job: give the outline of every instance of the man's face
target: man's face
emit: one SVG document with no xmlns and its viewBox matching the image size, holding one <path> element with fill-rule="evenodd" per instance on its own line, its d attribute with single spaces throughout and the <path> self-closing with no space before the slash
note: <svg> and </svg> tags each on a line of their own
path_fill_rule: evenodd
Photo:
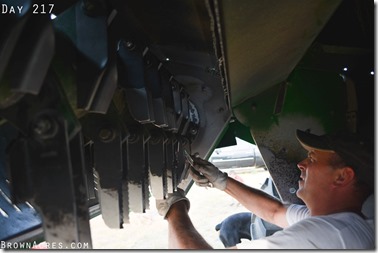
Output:
<svg viewBox="0 0 378 253">
<path fill-rule="evenodd" d="M 334 181 L 335 175 L 336 170 L 332 167 L 330 162 L 335 155 L 335 153 L 316 150 L 308 151 L 308 157 L 299 163 L 298 162 L 298 167 L 301 172 L 299 183 L 299 187 L 296 194 L 300 198 L 306 203 L 310 203 L 310 201 L 314 203 L 324 197 L 324 194 L 329 194 L 332 188 L 332 185 Z"/>
</svg>

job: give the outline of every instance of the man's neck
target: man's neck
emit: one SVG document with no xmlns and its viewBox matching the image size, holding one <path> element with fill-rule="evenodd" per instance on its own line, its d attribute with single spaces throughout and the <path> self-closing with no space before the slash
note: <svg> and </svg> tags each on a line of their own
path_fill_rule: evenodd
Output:
<svg viewBox="0 0 378 253">
<path fill-rule="evenodd" d="M 361 211 L 363 202 L 359 200 L 356 196 L 349 195 L 335 196 L 329 198 L 321 202 L 315 203 L 311 205 L 307 205 L 310 211 L 310 215 L 313 216 L 327 215 L 332 214 L 344 212 L 350 212 L 355 213 L 363 217 L 364 216 Z"/>
</svg>

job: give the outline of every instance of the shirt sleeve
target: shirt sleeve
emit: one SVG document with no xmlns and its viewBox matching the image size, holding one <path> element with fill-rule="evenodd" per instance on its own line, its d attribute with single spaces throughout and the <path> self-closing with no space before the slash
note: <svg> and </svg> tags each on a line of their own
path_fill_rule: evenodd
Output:
<svg viewBox="0 0 378 253">
<path fill-rule="evenodd" d="M 293 225 L 293 224 L 310 216 L 310 213 L 308 209 L 305 205 L 304 205 L 293 204 L 289 206 L 286 212 L 286 218 L 289 225 Z"/>
<path fill-rule="evenodd" d="M 295 227 L 298 225 L 294 225 L 293 228 L 285 229 L 281 231 L 278 231 L 274 234 L 260 239 L 248 241 L 243 241 L 235 246 L 239 249 L 315 249 L 318 247 L 308 240 L 309 237 L 307 229 L 303 229 L 303 227 Z M 301 225 L 301 222 L 296 224 Z"/>
<path fill-rule="evenodd" d="M 248 241 L 242 241 L 242 243 L 236 245 L 238 249 L 310 249 L 342 249 L 344 248 L 339 239 L 339 234 L 333 228 L 332 224 L 319 218 L 309 218 L 277 232 L 270 236 L 256 240 Z"/>
<path fill-rule="evenodd" d="M 259 239 L 250 241 L 246 241 L 242 240 L 242 243 L 236 245 L 238 249 L 280 249 L 301 248 L 305 248 L 309 249 L 314 247 L 310 244 L 306 241 L 303 241 L 303 237 L 300 236 L 304 234 L 301 232 L 297 233 L 304 230 L 297 230 L 292 228 L 288 228 L 281 231 L 276 232 L 274 235 Z M 308 208 L 304 205 L 292 204 L 287 207 L 286 216 L 288 222 L 290 226 L 310 216 Z"/>
</svg>

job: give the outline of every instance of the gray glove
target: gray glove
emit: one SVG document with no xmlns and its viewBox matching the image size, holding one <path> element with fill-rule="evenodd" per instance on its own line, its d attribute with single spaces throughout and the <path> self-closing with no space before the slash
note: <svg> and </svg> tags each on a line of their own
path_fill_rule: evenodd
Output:
<svg viewBox="0 0 378 253">
<path fill-rule="evenodd" d="M 211 163 L 205 160 L 195 156 L 191 158 L 193 158 L 193 163 L 194 163 L 189 172 L 191 176 L 197 185 L 204 187 L 214 187 L 223 191 L 226 187 L 228 177 L 228 173 L 222 172 L 215 166 Z"/>
<path fill-rule="evenodd" d="M 166 216 L 171 206 L 175 203 L 182 200 L 186 201 L 186 204 L 188 211 L 190 207 L 190 201 L 186 198 L 185 193 L 182 189 L 178 188 L 176 189 L 178 190 L 172 193 L 169 193 L 167 199 L 156 199 L 156 206 L 159 214 L 164 217 L 165 220 L 166 218 Z"/>
</svg>

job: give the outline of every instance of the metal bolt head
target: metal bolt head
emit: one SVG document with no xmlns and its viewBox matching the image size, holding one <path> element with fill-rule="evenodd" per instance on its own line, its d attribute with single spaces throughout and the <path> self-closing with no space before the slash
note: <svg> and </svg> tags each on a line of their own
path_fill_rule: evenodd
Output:
<svg viewBox="0 0 378 253">
<path fill-rule="evenodd" d="M 114 135 L 114 131 L 110 128 L 101 128 L 99 132 L 99 137 L 103 142 L 104 140 L 104 142 L 113 140 L 115 136 Z"/>
<path fill-rule="evenodd" d="M 35 136 L 41 139 L 48 139 L 54 137 L 57 133 L 58 129 L 58 125 L 57 124 L 52 118 L 46 116 L 38 118 L 33 124 L 32 127 L 32 131 Z"/>
<path fill-rule="evenodd" d="M 41 135 L 45 133 L 51 128 L 51 124 L 49 120 L 45 119 L 41 119 L 40 121 L 39 119 L 33 127 L 33 130 L 35 134 Z"/>
<path fill-rule="evenodd" d="M 138 141 L 139 139 L 139 135 L 137 133 L 131 132 L 128 138 L 128 142 L 130 143 L 134 143 Z"/>
<path fill-rule="evenodd" d="M 195 135 L 198 133 L 198 130 L 194 128 L 193 128 L 191 129 L 190 130 L 190 134 Z"/>
<path fill-rule="evenodd" d="M 125 41 L 127 42 L 124 42 L 125 47 L 129 50 L 130 50 L 130 51 L 135 49 L 135 44 L 134 43 L 130 41 Z"/>
</svg>

